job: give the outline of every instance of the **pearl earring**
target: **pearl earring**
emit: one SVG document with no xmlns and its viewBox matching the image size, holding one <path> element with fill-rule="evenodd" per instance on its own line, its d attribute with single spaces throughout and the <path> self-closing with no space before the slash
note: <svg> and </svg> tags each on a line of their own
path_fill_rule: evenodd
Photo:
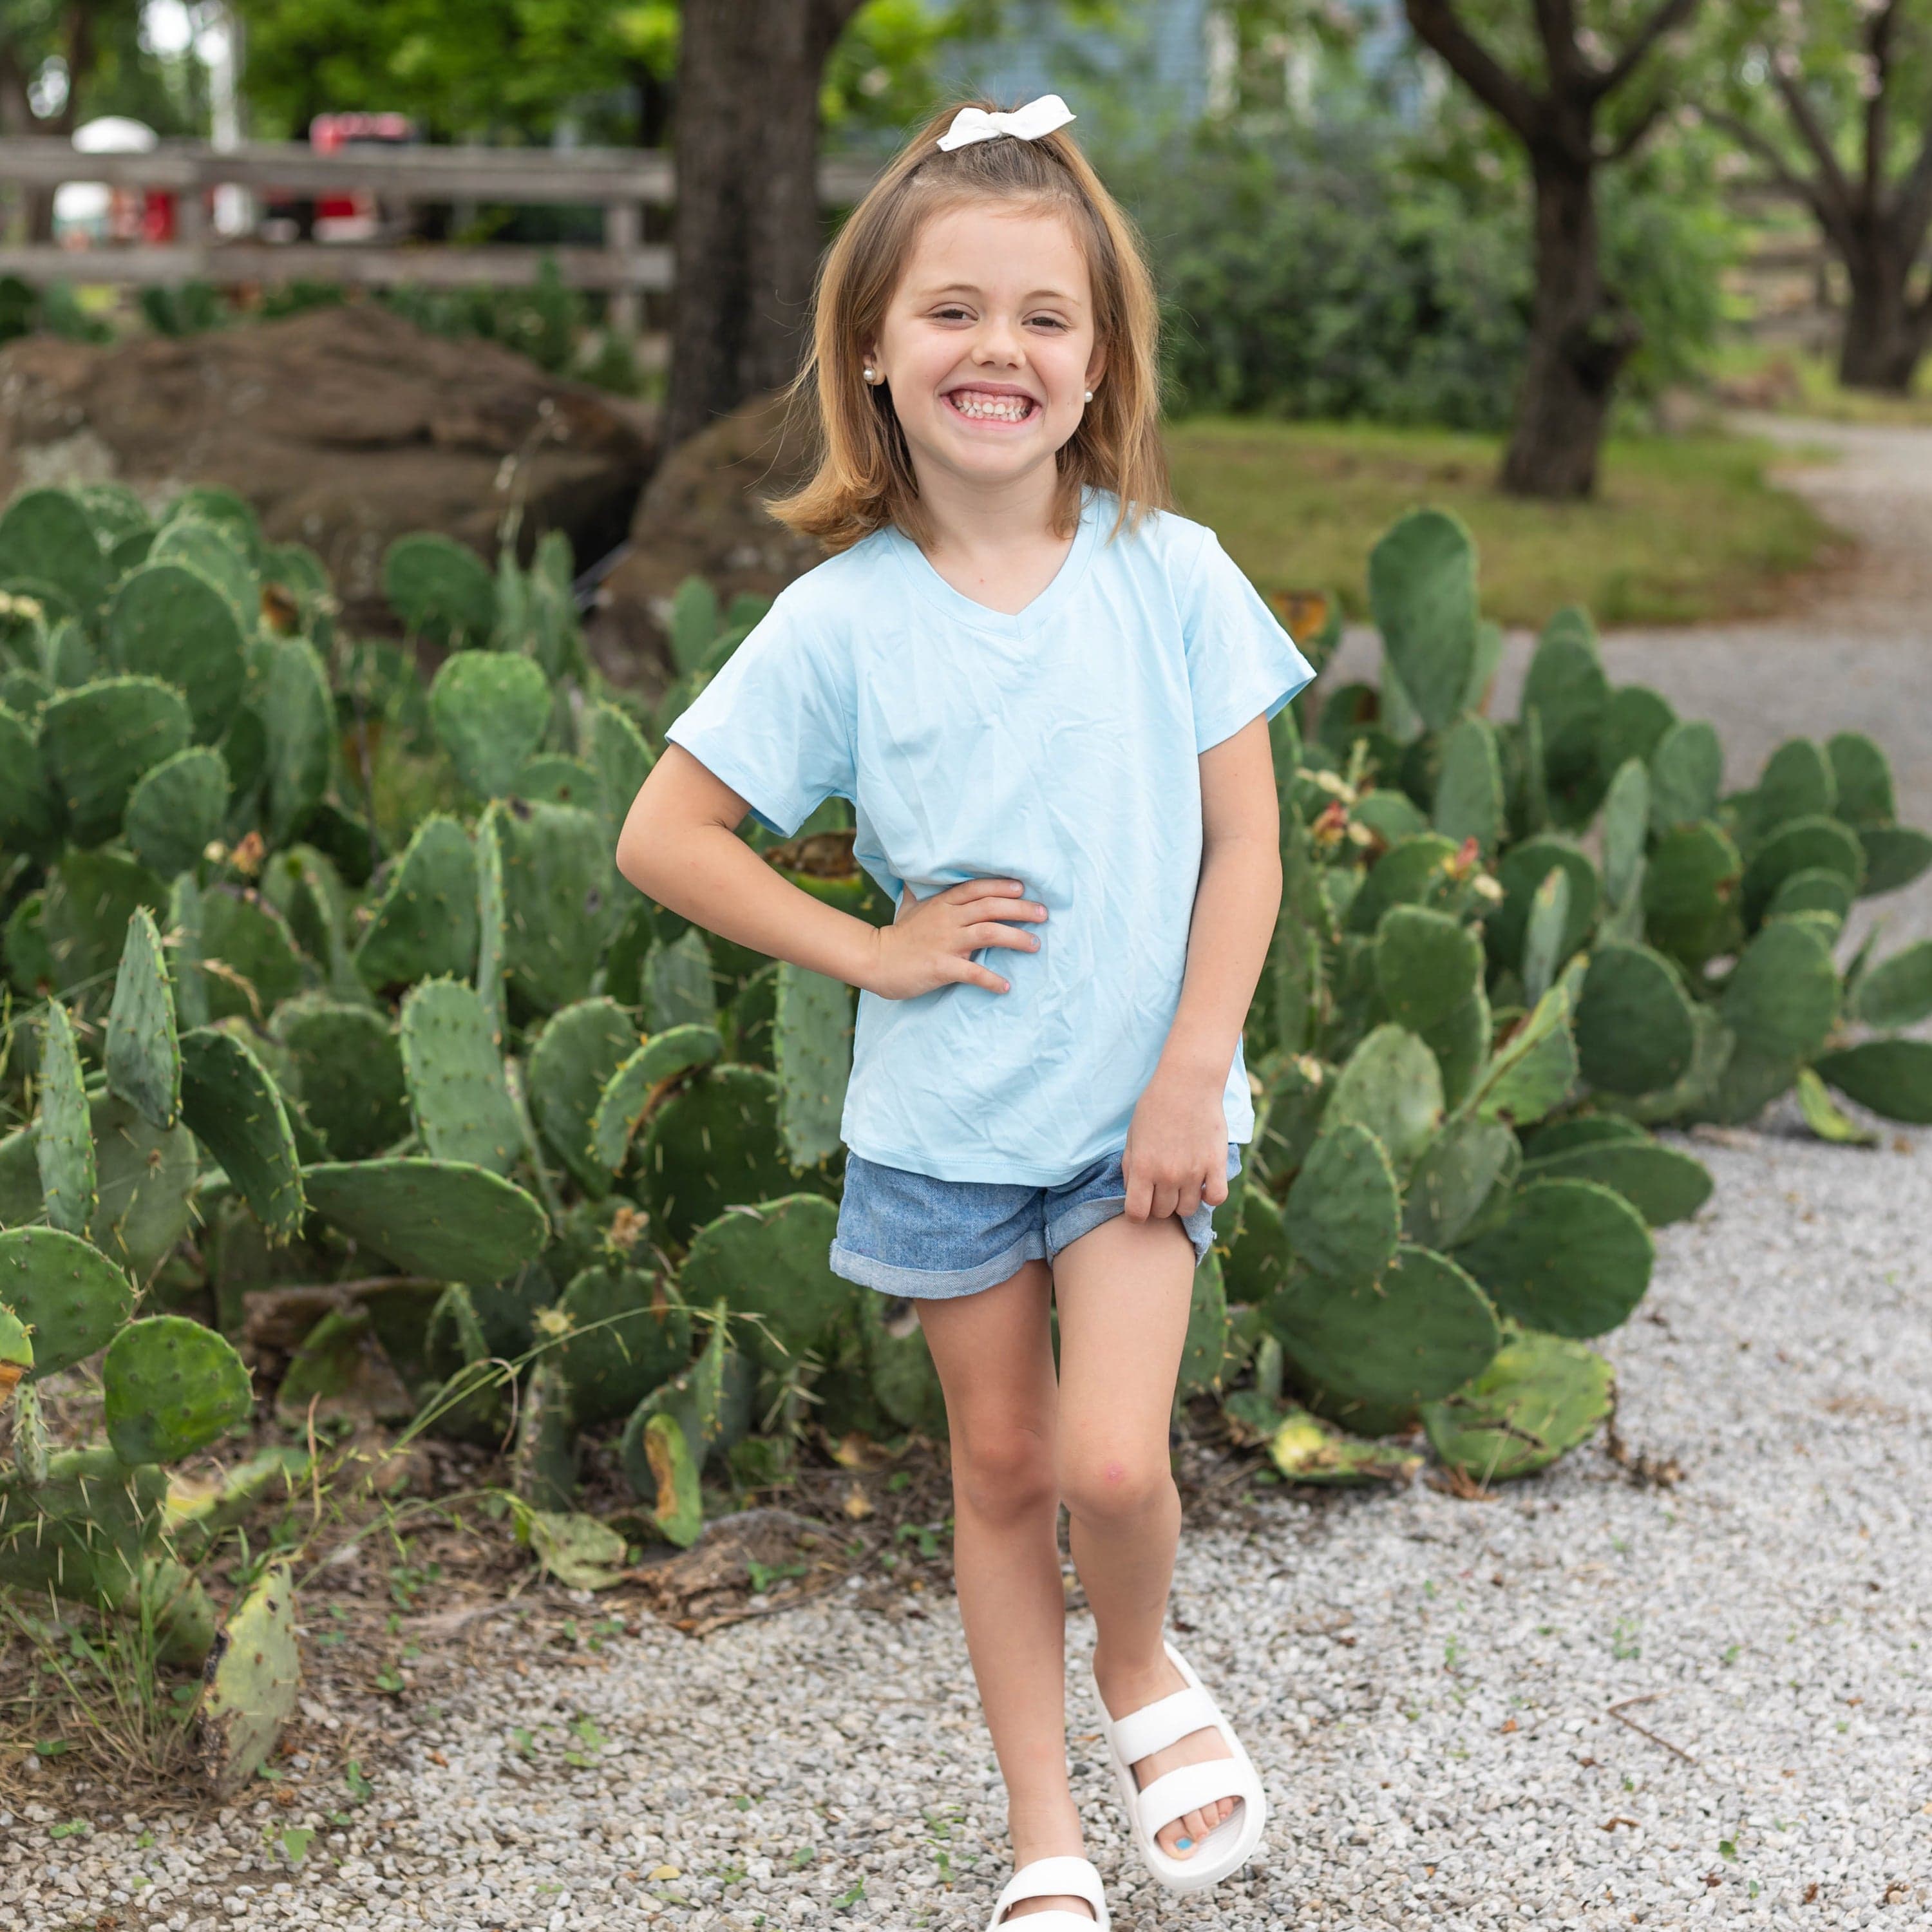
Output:
<svg viewBox="0 0 1932 1932">
<path fill-rule="evenodd" d="M 1093 400 L 1094 392 L 1091 389 L 1088 389 L 1084 392 L 1084 400 L 1090 402 Z"/>
<path fill-rule="evenodd" d="M 874 369 L 868 367 L 863 370 L 863 379 L 869 383 L 876 383 L 878 379 L 877 373 Z"/>
</svg>

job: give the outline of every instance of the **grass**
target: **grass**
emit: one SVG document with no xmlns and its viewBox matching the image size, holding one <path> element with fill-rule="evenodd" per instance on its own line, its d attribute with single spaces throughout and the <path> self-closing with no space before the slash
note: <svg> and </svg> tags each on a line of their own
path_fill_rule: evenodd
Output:
<svg viewBox="0 0 1932 1932">
<path fill-rule="evenodd" d="M 1790 454 L 1764 443 L 1714 433 L 1616 440 L 1606 450 L 1596 501 L 1552 504 L 1508 497 L 1495 487 L 1502 447 L 1497 438 L 1430 429 L 1200 418 L 1171 425 L 1166 438 L 1180 508 L 1214 528 L 1232 556 L 1264 592 L 1334 589 L 1352 617 L 1366 615 L 1366 559 L 1381 532 L 1406 511 L 1425 506 L 1454 512 L 1468 525 L 1479 547 L 1484 610 L 1505 625 L 1540 626 L 1562 604 L 1580 602 L 1604 625 L 1677 624 L 1767 614 L 1781 607 L 1787 579 L 1820 563 L 1834 534 L 1802 500 L 1766 481 L 1767 466 Z"/>
<path fill-rule="evenodd" d="M 1720 392 L 1781 414 L 1846 424 L 1913 428 L 1932 427 L 1932 356 L 1922 364 L 1914 391 L 1906 396 L 1846 388 L 1839 385 L 1832 361 L 1803 351 L 1741 344 L 1726 348 L 1714 358 L 1710 374 Z"/>
</svg>

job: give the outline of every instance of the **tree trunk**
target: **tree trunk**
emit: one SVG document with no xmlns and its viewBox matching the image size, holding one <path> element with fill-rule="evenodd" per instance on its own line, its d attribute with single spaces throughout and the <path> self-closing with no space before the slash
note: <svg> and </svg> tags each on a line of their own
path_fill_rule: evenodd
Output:
<svg viewBox="0 0 1932 1932">
<path fill-rule="evenodd" d="M 1514 430 L 1501 476 L 1503 488 L 1515 495 L 1564 500 L 1590 496 L 1595 490 L 1599 458 L 1617 375 L 1640 340 L 1635 318 L 1602 282 L 1593 164 L 1571 152 L 1534 152 L 1536 290 L 1525 371 Z"/>
<path fill-rule="evenodd" d="M 822 239 L 816 181 L 819 92 L 824 60 L 859 0 L 709 0 L 684 10 L 674 138 L 676 197 L 673 224 L 675 271 L 670 381 L 662 444 L 668 450 L 750 397 L 788 381 L 799 366 L 812 280 Z"/>
<path fill-rule="evenodd" d="M 1850 295 L 1841 339 L 1838 374 L 1843 386 L 1898 394 L 1910 394 L 1932 332 L 1932 299 L 1912 302 L 1910 290 L 1912 262 L 1886 238 L 1867 236 L 1844 251 Z"/>
</svg>

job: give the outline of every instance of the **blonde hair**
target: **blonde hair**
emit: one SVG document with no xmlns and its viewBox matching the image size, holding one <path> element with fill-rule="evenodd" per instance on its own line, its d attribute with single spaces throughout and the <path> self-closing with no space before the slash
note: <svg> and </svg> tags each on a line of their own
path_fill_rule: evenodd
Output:
<svg viewBox="0 0 1932 1932">
<path fill-rule="evenodd" d="M 921 225 L 934 214 L 980 200 L 1017 202 L 1064 214 L 1085 252 L 1092 286 L 1096 343 L 1105 357 L 1104 376 L 1073 435 L 1057 454 L 1059 480 L 1052 520 L 1057 534 L 1070 536 L 1078 524 L 1083 486 L 1108 488 L 1119 500 L 1112 532 L 1136 529 L 1148 510 L 1173 507 L 1159 429 L 1158 302 L 1137 230 L 1064 128 L 1030 140 L 1004 135 L 944 152 L 936 146 L 962 104 L 945 108 L 897 155 L 856 206 L 822 259 L 814 283 L 813 340 L 785 399 L 816 422 L 816 470 L 801 486 L 764 504 L 777 520 L 836 554 L 889 524 L 925 547 L 937 533 L 920 497 L 905 440 L 889 392 L 862 379 L 863 346 L 876 338 Z"/>
</svg>

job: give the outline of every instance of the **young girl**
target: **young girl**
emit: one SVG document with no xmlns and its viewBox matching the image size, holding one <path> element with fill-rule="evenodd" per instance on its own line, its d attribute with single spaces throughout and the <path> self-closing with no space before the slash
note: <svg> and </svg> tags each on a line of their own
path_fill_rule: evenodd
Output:
<svg viewBox="0 0 1932 1932">
<path fill-rule="evenodd" d="M 892 164 L 845 224 L 820 270 L 813 349 L 796 386 L 815 401 L 823 445 L 816 475 L 772 510 L 832 554 L 789 588 L 681 717 L 627 818 L 617 857 L 625 876 L 658 902 L 716 933 L 860 988 L 853 1066 L 841 1126 L 848 1159 L 830 1266 L 845 1278 L 914 1301 L 944 1389 L 952 1460 L 958 1597 L 972 1666 L 1006 1788 L 1015 1867 L 989 1924 L 1039 1916 L 1028 1932 L 1083 1932 L 1108 1916 L 1068 1785 L 1058 1507 L 1096 1626 L 1094 1688 L 1133 1839 L 1156 1879 L 1181 1892 L 1213 1884 L 1254 1853 L 1265 1820 L 1262 1787 L 1232 1728 L 1162 1630 L 1180 1521 L 1168 1430 L 1196 1268 L 1255 1121 L 1240 1039 L 1281 896 L 1276 798 L 1267 722 L 1314 674 L 1209 530 L 1172 513 L 1158 434 L 1156 303 L 1133 228 L 1062 127 L 1073 116 L 1052 94 L 1006 115 L 977 104 L 936 118 Z M 832 794 L 854 804 L 856 856 L 898 907 L 894 924 L 876 928 L 790 885 L 735 835 L 746 812 L 784 838 Z"/>
</svg>

